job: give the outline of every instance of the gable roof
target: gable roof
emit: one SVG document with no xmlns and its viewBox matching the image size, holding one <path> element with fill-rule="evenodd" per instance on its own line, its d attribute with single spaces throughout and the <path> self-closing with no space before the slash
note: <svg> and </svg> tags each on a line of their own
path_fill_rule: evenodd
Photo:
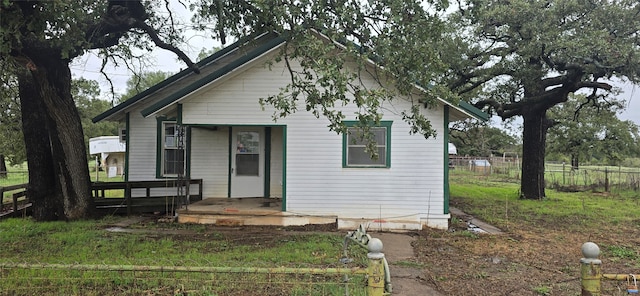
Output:
<svg viewBox="0 0 640 296">
<path fill-rule="evenodd" d="M 250 36 L 246 39 L 239 40 L 195 64 L 203 71 L 199 75 L 189 69 L 185 69 L 107 111 L 93 118 L 94 123 L 104 120 L 115 119 L 122 115 L 125 110 L 143 101 L 151 95 L 186 79 L 186 86 L 173 91 L 167 96 L 152 103 L 141 111 L 143 118 L 152 115 L 180 100 L 189 94 L 220 78 L 268 52 L 275 49 L 286 40 L 275 33 L 265 33 L 255 36 Z M 489 115 L 476 108 L 470 104 L 462 101 L 457 105 L 440 98 L 435 98 L 442 104 L 450 107 L 468 116 L 484 121 L 489 120 Z M 217 62 L 226 57 L 231 58 L 227 64 L 221 65 Z M 208 67 L 213 70 L 207 71 Z"/>
</svg>

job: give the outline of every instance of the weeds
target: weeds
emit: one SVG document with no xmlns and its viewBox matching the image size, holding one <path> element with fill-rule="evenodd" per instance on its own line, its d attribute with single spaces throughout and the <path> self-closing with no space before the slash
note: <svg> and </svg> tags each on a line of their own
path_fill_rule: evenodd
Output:
<svg viewBox="0 0 640 296">
<path fill-rule="evenodd" d="M 533 290 L 536 294 L 541 295 L 551 295 L 551 288 L 547 286 L 537 286 L 539 287 L 534 287 Z"/>
<path fill-rule="evenodd" d="M 424 268 L 425 266 L 423 263 L 412 261 L 401 260 L 394 263 L 394 265 L 411 268 Z"/>
<path fill-rule="evenodd" d="M 611 257 L 618 259 L 632 260 L 636 260 L 640 259 L 640 256 L 637 251 L 633 248 L 628 247 L 624 246 L 614 245 L 604 245 L 603 248 L 607 254 Z"/>
</svg>

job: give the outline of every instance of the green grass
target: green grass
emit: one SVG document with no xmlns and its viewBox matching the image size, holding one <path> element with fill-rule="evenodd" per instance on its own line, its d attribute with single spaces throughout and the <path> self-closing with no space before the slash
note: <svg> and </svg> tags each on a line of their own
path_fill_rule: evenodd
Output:
<svg viewBox="0 0 640 296">
<path fill-rule="evenodd" d="M 7 178 L 0 178 L 0 187 L 5 186 L 21 184 L 28 182 L 28 173 L 27 162 L 16 166 L 9 166 L 7 169 Z M 96 174 L 95 160 L 90 160 L 88 164 L 90 179 L 91 177 L 91 181 L 109 182 L 120 181 L 124 181 L 124 177 L 119 175 L 112 178 L 107 178 L 107 172 L 98 170 Z"/>
<path fill-rule="evenodd" d="M 160 266 L 274 267 L 305 268 L 346 267 L 338 261 L 342 256 L 343 234 L 331 234 L 299 233 L 276 237 L 270 232 L 251 234 L 238 234 L 236 239 L 201 225 L 171 224 L 147 224 L 133 228 L 139 230 L 132 233 L 109 232 L 105 230 L 116 218 L 108 217 L 97 221 L 55 222 L 35 222 L 29 218 L 19 219 L 10 219 L 0 222 L 0 262 L 30 263 Z M 122 272 L 55 270 L 1 269 L 0 294 L 31 295 L 35 289 L 44 288 L 38 293 L 44 295 L 73 294 L 80 295 L 137 295 L 141 294 L 174 295 L 177 288 L 190 290 L 189 295 L 226 295 L 230 291 L 240 291 L 238 295 L 325 295 L 344 294 L 341 276 L 329 277 L 328 281 L 322 277 L 310 275 L 242 274 L 238 275 L 202 273 L 197 274 L 174 272 L 163 274 L 148 272 Z M 357 260 L 347 267 L 364 266 L 366 261 L 366 251 L 358 246 L 352 245 L 349 254 Z M 352 295 L 364 295 L 356 291 L 363 288 L 363 276 L 354 276 L 350 291 Z M 256 289 L 256 283 L 274 282 L 271 288 L 264 288 L 271 284 Z M 182 231 L 180 235 L 167 235 L 166 230 Z M 24 284 L 27 288 L 23 291 L 15 288 Z M 278 292 L 267 291 L 263 289 L 283 289 Z M 318 293 L 304 292 L 314 290 Z M 81 291 L 73 292 L 80 287 Z"/>
<path fill-rule="evenodd" d="M 633 247 L 626 246 L 622 245 L 602 245 L 604 252 L 608 257 L 615 258 L 615 260 L 640 260 L 640 255 L 637 250 Z"/>
<path fill-rule="evenodd" d="M 109 232 L 104 230 L 112 218 L 97 221 L 53 222 L 40 223 L 27 219 L 10 219 L 0 222 L 0 253 L 3 259 L 12 260 L 23 260 L 27 258 L 35 262 L 66 263 L 82 262 L 89 264 L 95 263 L 156 265 L 160 259 L 174 264 L 178 262 L 198 262 L 222 266 L 242 266 L 248 262 L 258 266 L 286 266 L 290 264 L 299 265 L 329 265 L 337 263 L 340 255 L 342 240 L 342 236 L 338 234 L 305 234 L 288 236 L 277 239 L 256 235 L 255 241 L 250 245 L 237 244 L 233 241 L 216 239 L 216 233 L 198 232 L 200 225 L 178 225 L 178 229 L 189 230 L 193 227 L 197 231 L 188 231 L 192 239 L 183 240 L 169 235 L 144 231 L 132 233 Z M 270 245 L 265 246 L 261 239 L 267 240 Z M 173 224 L 167 224 L 161 228 L 165 230 Z"/>
<path fill-rule="evenodd" d="M 402 260 L 394 262 L 394 265 L 410 268 L 414 268 L 418 269 L 425 268 L 425 264 L 423 263 L 412 261 Z"/>
<path fill-rule="evenodd" d="M 0 187 L 22 184 L 28 183 L 29 176 L 28 175 L 27 165 L 26 162 L 21 165 L 7 167 L 8 171 L 7 178 L 0 178 Z M 98 171 L 96 174 L 95 161 L 90 159 L 89 164 L 89 169 L 91 181 L 110 182 L 119 182 L 124 181 L 124 176 L 118 176 L 111 178 L 107 178 L 107 172 L 103 171 Z M 124 190 L 107 190 L 105 193 L 105 197 L 124 197 Z M 18 191 L 13 191 L 11 192 L 5 192 L 3 201 L 5 204 L 11 202 L 11 195 Z"/>
<path fill-rule="evenodd" d="M 505 182 L 498 176 L 471 177 L 467 172 L 456 172 L 451 175 L 450 187 L 452 196 L 455 196 L 458 202 L 466 204 L 465 209 L 475 216 L 488 222 L 504 227 L 511 223 L 517 223 L 521 221 L 531 222 L 534 226 L 537 221 L 543 222 L 549 220 L 558 221 L 558 227 L 571 228 L 578 228 L 598 224 L 610 224 L 633 223 L 640 215 L 638 192 L 629 191 L 618 194 L 604 195 L 600 193 L 588 192 L 581 192 L 569 193 L 546 189 L 547 198 L 542 200 L 519 200 L 519 184 L 512 182 Z"/>
<path fill-rule="evenodd" d="M 0 187 L 26 183 L 28 182 L 28 175 L 27 166 L 25 162 L 24 164 L 16 166 L 7 166 L 7 178 L 0 178 Z"/>
</svg>

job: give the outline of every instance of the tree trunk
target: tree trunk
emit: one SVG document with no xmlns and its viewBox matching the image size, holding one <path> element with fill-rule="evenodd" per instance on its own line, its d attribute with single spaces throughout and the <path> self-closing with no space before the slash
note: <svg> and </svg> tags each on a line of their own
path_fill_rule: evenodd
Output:
<svg viewBox="0 0 640 296">
<path fill-rule="evenodd" d="M 36 61 L 31 70 L 34 82 L 39 95 L 43 100 L 46 113 L 51 119 L 47 128 L 49 132 L 51 147 L 50 152 L 57 185 L 56 189 L 60 190 L 63 199 L 64 217 L 69 220 L 75 220 L 89 217 L 93 213 L 94 207 L 91 195 L 89 172 L 83 133 L 80 118 L 71 94 L 71 75 L 69 67 L 69 61 L 45 57 Z"/>
<path fill-rule="evenodd" d="M 531 111 L 523 114 L 524 123 L 523 138 L 522 176 L 521 183 L 521 193 L 520 197 L 526 199 L 542 199 L 546 196 L 545 191 L 544 172 L 545 166 L 544 162 L 545 156 L 546 136 L 549 125 L 546 116 L 546 111 L 535 111 Z"/>
<path fill-rule="evenodd" d="M 23 132 L 28 163 L 29 181 L 27 196 L 32 203 L 33 216 L 36 221 L 50 221 L 64 219 L 64 213 L 62 205 L 62 196 L 55 178 L 55 173 L 49 136 L 48 127 L 51 123 L 42 99 L 36 89 L 31 74 L 26 71 L 18 74 Z"/>
<path fill-rule="evenodd" d="M 572 153 L 571 156 L 571 167 L 572 171 L 574 170 L 578 170 L 579 168 L 579 161 L 578 154 L 576 153 Z"/>
<path fill-rule="evenodd" d="M 5 156 L 2 154 L 0 154 L 0 178 L 7 178 L 7 169 L 5 160 Z"/>
</svg>

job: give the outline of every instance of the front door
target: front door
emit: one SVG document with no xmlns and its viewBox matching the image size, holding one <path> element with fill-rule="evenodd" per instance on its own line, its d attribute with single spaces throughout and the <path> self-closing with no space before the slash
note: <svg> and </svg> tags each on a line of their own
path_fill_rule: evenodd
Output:
<svg viewBox="0 0 640 296">
<path fill-rule="evenodd" d="M 231 151 L 231 187 L 230 197 L 264 197 L 264 127 L 232 127 L 232 141 L 233 145 Z"/>
</svg>

